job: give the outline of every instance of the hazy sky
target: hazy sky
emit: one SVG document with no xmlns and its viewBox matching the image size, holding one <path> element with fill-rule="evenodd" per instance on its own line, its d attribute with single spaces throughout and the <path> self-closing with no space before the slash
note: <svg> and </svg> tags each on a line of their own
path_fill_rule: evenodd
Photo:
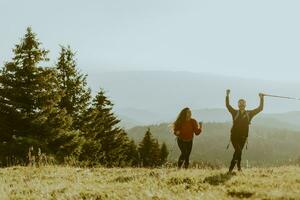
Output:
<svg viewBox="0 0 300 200">
<path fill-rule="evenodd" d="M 294 0 L 209 0 L 205 1 L 197 0 L 90 0 L 82 1 L 64 0 L 0 0 L 0 37 L 0 64 L 12 56 L 11 50 L 13 46 L 24 35 L 26 26 L 31 26 L 37 34 L 44 47 L 51 50 L 51 56 L 53 64 L 57 56 L 60 44 L 70 44 L 73 49 L 77 51 L 77 57 L 80 68 L 89 73 L 104 70 L 179 70 L 197 72 L 203 72 L 246 77 L 279 80 L 297 80 L 300 73 L 300 28 L 299 24 L 300 14 L 300 0 Z"/>
</svg>

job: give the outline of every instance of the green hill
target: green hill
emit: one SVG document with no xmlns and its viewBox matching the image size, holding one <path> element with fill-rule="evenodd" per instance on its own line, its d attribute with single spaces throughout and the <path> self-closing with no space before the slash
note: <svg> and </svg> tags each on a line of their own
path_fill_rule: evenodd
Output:
<svg viewBox="0 0 300 200">
<path fill-rule="evenodd" d="M 261 166 L 278 165 L 293 161 L 300 157 L 300 132 L 285 129 L 271 128 L 256 125 L 252 125 L 250 130 L 248 142 L 248 150 L 244 149 L 243 161 L 243 165 Z M 233 150 L 232 146 L 226 151 L 226 147 L 229 142 L 231 123 L 205 123 L 203 132 L 201 135 L 194 138 L 194 143 L 191 158 L 192 161 L 206 161 L 220 164 L 227 165 L 231 158 Z M 147 128 L 149 127 L 154 136 L 161 142 L 166 142 L 168 148 L 170 152 L 169 159 L 173 161 L 178 159 L 179 151 L 172 130 L 169 124 L 163 123 L 163 124 L 147 126 L 140 126 L 127 130 L 129 136 L 138 142 L 142 139 Z"/>
</svg>

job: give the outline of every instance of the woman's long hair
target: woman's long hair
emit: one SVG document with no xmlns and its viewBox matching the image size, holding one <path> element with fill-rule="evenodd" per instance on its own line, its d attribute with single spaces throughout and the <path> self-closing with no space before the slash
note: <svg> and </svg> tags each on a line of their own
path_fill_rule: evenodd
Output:
<svg viewBox="0 0 300 200">
<path fill-rule="evenodd" d="M 173 125 L 174 127 L 174 129 L 179 130 L 184 122 L 187 120 L 187 115 L 190 110 L 187 106 L 185 109 L 184 107 L 183 111 L 182 109 L 178 116 L 176 120 Z"/>
</svg>

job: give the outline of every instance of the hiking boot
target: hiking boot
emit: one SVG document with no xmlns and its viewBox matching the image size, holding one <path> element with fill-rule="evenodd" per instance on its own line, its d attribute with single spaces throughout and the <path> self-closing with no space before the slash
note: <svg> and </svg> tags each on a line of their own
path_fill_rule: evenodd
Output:
<svg viewBox="0 0 300 200">
<path fill-rule="evenodd" d="M 187 169 L 189 168 L 189 164 L 184 164 L 184 168 Z"/>
<path fill-rule="evenodd" d="M 242 166 L 238 165 L 238 171 L 242 171 L 241 167 Z"/>
<path fill-rule="evenodd" d="M 236 164 L 236 162 L 234 161 L 232 162 L 231 163 L 231 164 L 229 168 L 229 172 L 232 172 Z"/>
<path fill-rule="evenodd" d="M 183 164 L 183 161 L 178 161 L 178 166 L 177 164 L 178 169 L 181 169 Z"/>
<path fill-rule="evenodd" d="M 228 175 L 236 175 L 236 172 L 230 171 L 229 171 L 225 174 Z"/>
</svg>

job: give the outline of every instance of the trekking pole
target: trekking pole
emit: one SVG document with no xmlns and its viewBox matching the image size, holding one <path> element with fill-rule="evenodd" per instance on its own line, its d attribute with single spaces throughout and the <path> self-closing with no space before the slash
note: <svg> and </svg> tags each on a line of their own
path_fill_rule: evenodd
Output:
<svg viewBox="0 0 300 200">
<path fill-rule="evenodd" d="M 229 149 L 231 141 L 229 137 L 229 141 L 227 146 L 226 149 L 227 151 Z"/>
<path fill-rule="evenodd" d="M 286 96 L 282 96 L 267 94 L 262 94 L 265 96 L 279 98 L 287 99 L 296 100 L 300 100 L 300 98 L 290 97 Z"/>
</svg>

